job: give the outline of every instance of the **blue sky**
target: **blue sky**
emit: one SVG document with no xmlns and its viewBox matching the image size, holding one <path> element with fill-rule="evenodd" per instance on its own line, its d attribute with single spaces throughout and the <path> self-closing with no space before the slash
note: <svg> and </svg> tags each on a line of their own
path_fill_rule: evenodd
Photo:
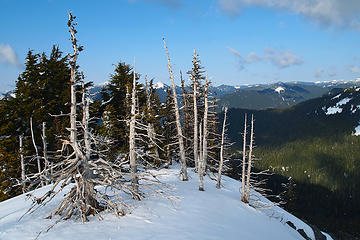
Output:
<svg viewBox="0 0 360 240">
<path fill-rule="evenodd" d="M 360 23 L 359 19 L 360 1 L 356 0 L 200 0 L 107 0 L 101 1 L 41 0 L 0 0 L 0 91 L 13 89 L 18 75 L 24 70 L 24 59 L 29 48 L 38 53 L 43 52 L 49 53 L 53 44 L 57 44 L 64 53 L 72 52 L 67 29 L 67 13 L 70 9 L 78 20 L 78 38 L 85 49 L 79 57 L 79 63 L 88 80 L 97 83 L 102 83 L 108 80 L 114 69 L 114 65 L 121 61 L 132 64 L 135 56 L 137 72 L 159 81 L 169 83 L 166 58 L 162 44 L 162 37 L 166 38 L 174 69 L 177 76 L 180 70 L 184 73 L 191 68 L 192 52 L 196 49 L 204 66 L 215 85 L 225 84 L 236 85 L 252 83 L 265 83 L 281 81 L 322 81 L 338 79 L 351 80 L 360 77 Z"/>
</svg>

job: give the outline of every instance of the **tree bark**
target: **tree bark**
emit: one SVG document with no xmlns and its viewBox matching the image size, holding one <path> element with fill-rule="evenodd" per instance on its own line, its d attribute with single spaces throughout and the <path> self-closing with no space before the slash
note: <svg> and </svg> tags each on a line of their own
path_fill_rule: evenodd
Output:
<svg viewBox="0 0 360 240">
<path fill-rule="evenodd" d="M 176 122 L 179 147 L 180 155 L 181 173 L 183 182 L 188 180 L 186 162 L 185 152 L 183 138 L 182 130 L 180 121 L 180 117 L 178 104 L 177 99 L 175 85 L 172 68 L 170 63 L 170 59 L 166 44 L 165 39 L 163 39 L 165 51 L 166 51 L 168 62 L 168 68 L 172 85 L 173 98 L 175 111 Z"/>
<path fill-rule="evenodd" d="M 202 148 L 202 123 L 200 123 L 200 128 L 199 126 L 200 134 L 199 132 L 200 140 L 200 147 L 198 163 L 198 167 L 199 183 L 199 191 L 204 191 L 204 185 L 203 180 L 204 174 L 203 172 L 204 168 L 203 166 L 204 162 Z"/>
<path fill-rule="evenodd" d="M 23 146 L 23 135 L 20 135 L 19 138 L 19 149 L 21 164 L 21 172 L 22 188 L 22 193 L 25 193 L 25 165 L 24 161 Z"/>
<path fill-rule="evenodd" d="M 207 168 L 208 148 L 207 144 L 208 142 L 208 137 L 209 133 L 208 128 L 208 112 L 209 108 L 208 103 L 208 82 L 207 75 L 206 73 L 205 88 L 204 107 L 204 111 L 203 130 L 203 142 L 202 140 L 203 146 L 203 168 L 202 172 L 205 174 L 206 174 Z"/>
<path fill-rule="evenodd" d="M 131 177 L 132 187 L 137 194 L 138 190 L 138 186 L 137 167 L 135 151 L 135 129 L 136 117 L 135 113 L 136 103 L 136 75 L 135 68 L 136 62 L 134 58 L 133 82 L 132 90 L 131 103 L 132 103 L 131 108 L 130 130 L 129 139 L 129 149 L 130 165 Z"/>
<path fill-rule="evenodd" d="M 193 148 L 195 167 L 195 171 L 199 171 L 198 151 L 198 120 L 197 101 L 197 87 L 196 80 L 197 79 L 193 78 L 193 111 L 194 115 L 193 139 Z M 196 52 L 194 49 L 194 57 L 196 57 Z"/>
<path fill-rule="evenodd" d="M 42 124 L 42 133 L 43 151 L 43 156 L 45 164 L 45 172 L 46 184 L 50 183 L 49 182 L 48 180 L 49 178 L 49 162 L 47 152 L 46 132 L 46 124 L 44 121 Z"/>
</svg>

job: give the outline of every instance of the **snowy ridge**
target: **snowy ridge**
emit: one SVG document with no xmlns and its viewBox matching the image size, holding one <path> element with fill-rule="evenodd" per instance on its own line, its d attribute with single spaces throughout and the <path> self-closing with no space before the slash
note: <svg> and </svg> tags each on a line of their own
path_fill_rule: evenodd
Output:
<svg viewBox="0 0 360 240">
<path fill-rule="evenodd" d="M 164 88 L 164 86 L 165 86 L 163 82 L 158 81 L 158 82 L 154 84 L 154 88 L 157 89 Z"/>
<path fill-rule="evenodd" d="M 80 239 L 94 240 L 107 239 L 130 239 L 134 240 L 145 239 L 167 240 L 172 239 L 248 239 L 257 240 L 270 239 L 287 240 L 296 239 L 301 240 L 305 239 L 285 222 L 290 221 L 299 229 L 303 229 L 310 238 L 314 240 L 314 233 L 309 226 L 294 216 L 279 207 L 274 207 L 270 209 L 257 210 L 241 202 L 239 190 L 240 182 L 227 177 L 223 177 L 223 187 L 219 190 L 215 188 L 216 182 L 205 176 L 205 192 L 198 191 L 198 176 L 189 168 L 190 181 L 186 182 L 180 182 L 178 174 L 179 170 L 177 166 L 172 169 L 159 170 L 163 175 L 160 180 L 170 185 L 174 188 L 173 192 L 180 200 L 173 204 L 164 199 L 149 198 L 139 202 L 134 202 L 136 206 L 131 213 L 123 217 L 117 217 L 103 212 L 101 221 L 96 217 L 90 217 L 90 222 L 84 223 L 72 219 L 58 223 L 55 227 L 48 232 L 43 232 L 39 239 L 50 239 L 54 240 L 63 239 L 71 240 Z M 61 194 L 50 204 L 30 215 L 26 215 L 22 220 L 18 221 L 31 204 L 30 200 L 26 200 L 26 196 L 22 195 L 0 203 L 0 239 L 9 240 L 34 239 L 38 232 L 55 222 L 57 218 L 49 219 L 44 219 L 60 200 Z M 36 194 L 45 193 L 49 186 L 37 190 Z M 329 235 L 326 239 L 332 239 Z M 265 202 L 267 200 L 260 196 Z"/>
</svg>

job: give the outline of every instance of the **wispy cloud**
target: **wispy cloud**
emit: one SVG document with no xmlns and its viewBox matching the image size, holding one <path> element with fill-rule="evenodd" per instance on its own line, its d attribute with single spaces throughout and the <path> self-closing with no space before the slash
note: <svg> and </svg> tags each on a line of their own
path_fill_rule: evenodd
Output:
<svg viewBox="0 0 360 240">
<path fill-rule="evenodd" d="M 322 25 L 330 25 L 345 28 L 351 28 L 360 31 L 360 0 L 217 0 L 220 7 L 223 11 L 230 15 L 235 15 L 240 13 L 242 9 L 251 6 L 258 6 L 289 11 L 303 16 L 313 21 Z"/>
<path fill-rule="evenodd" d="M 289 67 L 295 65 L 299 65 L 303 63 L 303 62 L 302 58 L 298 56 L 291 51 L 287 50 L 287 51 L 273 49 L 271 48 L 266 48 L 264 49 L 264 53 L 262 56 L 257 54 L 253 52 L 249 53 L 248 55 L 244 57 L 236 50 L 230 47 L 228 47 L 228 48 L 233 55 L 237 58 L 237 61 L 240 67 L 240 71 L 244 69 L 246 64 L 250 64 L 255 63 L 262 61 L 268 62 L 280 68 L 284 68 Z"/>
<path fill-rule="evenodd" d="M 294 65 L 299 65 L 303 63 L 303 62 L 302 58 L 296 55 L 291 51 L 287 51 L 277 50 L 269 48 L 267 48 L 263 50 L 265 51 L 264 59 L 269 61 L 273 64 L 281 68 L 285 68 Z"/>
<path fill-rule="evenodd" d="M 314 76 L 314 77 L 318 78 L 322 77 L 325 71 L 323 70 L 325 69 L 319 68 L 317 69 L 316 70 Z"/>
<path fill-rule="evenodd" d="M 1 44 L 0 42 L 0 63 L 3 63 L 10 64 L 17 67 L 20 66 L 19 61 L 18 62 L 17 56 L 13 48 L 9 45 Z"/>
<path fill-rule="evenodd" d="M 360 67 L 358 66 L 350 65 L 350 69 L 351 73 L 359 73 L 360 71 Z"/>
</svg>

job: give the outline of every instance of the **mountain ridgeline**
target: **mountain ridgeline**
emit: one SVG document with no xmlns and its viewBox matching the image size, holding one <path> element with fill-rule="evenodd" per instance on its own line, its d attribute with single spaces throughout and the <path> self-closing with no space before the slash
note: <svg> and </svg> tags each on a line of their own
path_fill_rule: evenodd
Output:
<svg viewBox="0 0 360 240">
<path fill-rule="evenodd" d="M 253 110 L 245 109 L 230 109 L 228 114 L 229 118 L 229 137 L 235 144 L 235 149 L 241 150 L 244 114 L 254 114 L 256 120 L 255 125 L 255 141 L 257 146 L 254 156 L 260 159 L 257 163 L 256 168 L 261 169 L 269 169 L 279 177 L 269 178 L 269 187 L 276 193 L 287 190 L 285 208 L 296 215 L 333 234 L 340 239 L 358 239 L 360 226 L 360 188 L 358 184 L 360 180 L 360 139 L 359 135 L 360 109 L 360 87 L 353 87 L 344 89 L 335 88 L 322 97 L 309 100 L 292 107 L 281 109 Z"/>
<path fill-rule="evenodd" d="M 286 108 L 292 106 L 310 99 L 320 97 L 335 88 L 345 88 L 360 85 L 360 81 L 351 81 L 347 82 L 341 81 L 334 81 L 330 82 L 317 82 L 313 83 L 301 82 L 292 82 L 286 83 L 280 82 L 272 84 L 266 84 L 252 85 L 233 88 L 223 86 L 219 86 L 217 90 L 222 95 L 218 104 L 220 109 L 225 106 L 232 108 L 250 109 L 257 110 L 262 110 L 272 108 Z"/>
</svg>

